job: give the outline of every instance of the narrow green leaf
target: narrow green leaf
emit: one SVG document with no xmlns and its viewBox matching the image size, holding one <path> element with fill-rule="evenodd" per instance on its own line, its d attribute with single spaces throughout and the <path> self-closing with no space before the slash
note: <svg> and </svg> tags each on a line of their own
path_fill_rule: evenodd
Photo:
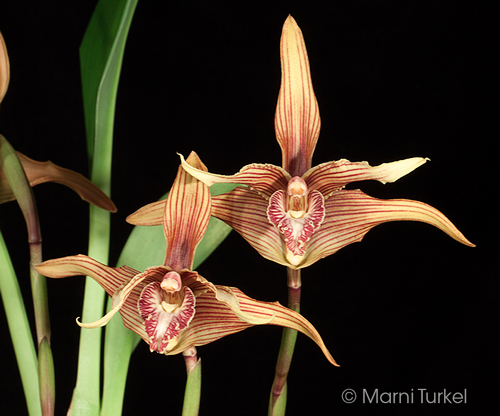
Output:
<svg viewBox="0 0 500 416">
<path fill-rule="evenodd" d="M 111 189 L 112 142 L 116 97 L 125 44 L 132 18 L 137 4 L 137 0 L 100 0 L 91 19 L 80 48 L 81 72 L 82 81 L 88 154 L 91 171 L 91 180 L 109 196 Z M 100 380 L 100 344 L 101 330 L 96 329 L 91 331 L 82 330 L 81 335 L 77 382 L 72 401 L 71 416 L 97 416 L 100 408 L 99 388 Z M 105 264 L 108 260 L 110 235 L 110 217 L 108 213 L 98 208 L 90 207 L 89 255 Z M 104 309 L 104 290 L 91 279 L 87 278 L 82 319 L 92 321 L 101 317 Z"/>
<path fill-rule="evenodd" d="M 18 366 L 28 408 L 28 412 L 30 416 L 41 416 L 41 409 L 39 389 L 38 372 L 38 363 L 32 336 L 29 325 L 25 308 L 17 279 L 3 236 L 0 231 L 0 292 L 5 311 Z"/>
</svg>

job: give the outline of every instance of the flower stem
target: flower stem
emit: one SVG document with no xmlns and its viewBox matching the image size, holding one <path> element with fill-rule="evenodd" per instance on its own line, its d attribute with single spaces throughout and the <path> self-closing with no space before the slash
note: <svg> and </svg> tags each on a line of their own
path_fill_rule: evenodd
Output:
<svg viewBox="0 0 500 416">
<path fill-rule="evenodd" d="M 55 387 L 54 372 L 50 340 L 51 335 L 48 302 L 46 279 L 36 271 L 35 266 L 42 262 L 42 240 L 36 204 L 32 189 L 19 158 L 10 144 L 4 137 L 0 135 L 0 164 L 24 216 L 28 233 L 28 241 L 30 249 L 30 276 L 34 307 L 38 352 L 44 356 L 38 359 L 39 373 L 44 375 L 40 379 L 40 394 L 42 405 L 42 415 L 47 416 L 54 415 L 55 399 Z M 44 341 L 43 352 L 41 346 Z"/>
<path fill-rule="evenodd" d="M 275 376 L 271 392 L 268 413 L 269 416 L 285 415 L 287 391 L 287 377 L 290 367 L 297 336 L 297 331 L 289 328 L 284 328 L 276 368 Z M 288 307 L 298 313 L 300 313 L 301 279 L 301 271 L 288 268 L 287 271 L 288 297 Z"/>
<path fill-rule="evenodd" d="M 201 359 L 197 359 L 197 352 L 195 347 L 193 347 L 183 352 L 183 355 L 185 359 L 187 375 L 187 379 L 183 407 L 182 416 L 197 416 L 199 411 L 200 398 L 201 392 Z"/>
<path fill-rule="evenodd" d="M 29 416 L 41 416 L 40 393 L 38 377 L 36 377 L 38 369 L 37 357 L 29 324 L 18 281 L 4 240 L 0 231 L 0 290 L 9 328 L 24 391 Z"/>
</svg>

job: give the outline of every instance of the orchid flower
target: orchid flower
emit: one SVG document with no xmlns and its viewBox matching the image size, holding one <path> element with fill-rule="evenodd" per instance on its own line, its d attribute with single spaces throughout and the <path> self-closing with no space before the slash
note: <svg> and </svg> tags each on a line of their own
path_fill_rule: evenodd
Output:
<svg viewBox="0 0 500 416">
<path fill-rule="evenodd" d="M 150 350 L 167 355 L 177 354 L 194 347 L 206 344 L 254 325 L 267 324 L 289 327 L 302 332 L 314 340 L 320 347 L 329 361 L 336 365 L 315 328 L 301 315 L 275 303 L 262 302 L 252 299 L 236 288 L 213 284 L 191 269 L 196 247 L 206 232 L 211 212 L 211 199 L 208 186 L 197 180 L 179 166 L 178 174 L 167 199 L 163 204 L 163 227 L 167 246 L 164 265 L 151 267 L 142 273 L 127 266 L 116 268 L 106 266 L 84 255 L 73 256 L 47 261 L 36 267 L 39 272 L 49 277 L 57 278 L 79 275 L 89 275 L 101 285 L 112 298 L 112 308 L 104 317 L 94 323 L 77 323 L 84 328 L 94 328 L 104 326 L 118 311 L 121 315 L 125 326 L 138 334 L 149 344 Z M 150 224 L 151 210 L 146 206 L 127 218 L 128 222 L 141 225 Z M 207 170 L 193 151 L 188 160 L 190 164 L 202 170 Z"/>
<path fill-rule="evenodd" d="M 305 43 L 300 29 L 293 18 L 289 16 L 284 23 L 281 40 L 281 65 L 282 77 L 275 118 L 276 136 L 282 151 L 282 167 L 269 164 L 249 164 L 232 176 L 216 175 L 200 170 L 186 162 L 181 155 L 182 166 L 192 175 L 210 186 L 216 183 L 231 183 L 246 185 L 213 198 L 212 215 L 224 221 L 239 233 L 264 257 L 293 269 L 304 268 L 352 243 L 360 241 L 371 228 L 384 222 L 400 220 L 411 220 L 425 222 L 435 226 L 465 245 L 473 246 L 451 222 L 438 210 L 422 202 L 401 199 L 383 200 L 370 197 L 359 190 L 344 190 L 345 186 L 353 181 L 376 180 L 382 183 L 393 182 L 425 163 L 428 159 L 416 157 L 372 167 L 366 162 L 351 162 L 345 159 L 327 162 L 311 168 L 312 157 L 320 131 L 320 119 L 318 106 L 313 89 Z"/>
</svg>

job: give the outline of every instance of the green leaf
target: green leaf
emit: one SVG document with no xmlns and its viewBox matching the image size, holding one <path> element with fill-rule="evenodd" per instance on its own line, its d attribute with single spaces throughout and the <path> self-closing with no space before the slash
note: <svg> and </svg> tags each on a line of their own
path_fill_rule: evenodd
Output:
<svg viewBox="0 0 500 416">
<path fill-rule="evenodd" d="M 30 416 L 41 416 L 41 411 L 40 394 L 38 376 L 38 363 L 32 336 L 22 296 L 15 272 L 4 240 L 0 231 L 0 292 L 5 311 L 17 361 L 28 408 L 28 412 Z"/>
<path fill-rule="evenodd" d="M 109 196 L 111 189 L 112 140 L 116 98 L 125 44 L 133 15 L 138 0 L 100 0 L 91 19 L 80 48 L 81 72 L 82 81 L 88 154 L 91 173 L 91 180 Z M 97 416 L 100 408 L 100 345 L 101 329 L 89 331 L 83 330 L 81 333 L 77 383 L 73 397 L 71 415 Z M 105 264 L 108 260 L 110 235 L 110 214 L 91 205 L 90 212 L 89 255 Z M 87 278 L 82 319 L 90 322 L 100 318 L 104 309 L 104 290 L 91 279 Z"/>
</svg>

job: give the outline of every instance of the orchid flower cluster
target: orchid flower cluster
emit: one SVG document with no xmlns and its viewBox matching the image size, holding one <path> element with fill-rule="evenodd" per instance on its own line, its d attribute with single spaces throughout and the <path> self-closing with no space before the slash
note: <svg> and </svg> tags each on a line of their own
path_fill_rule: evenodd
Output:
<svg viewBox="0 0 500 416">
<path fill-rule="evenodd" d="M 281 83 L 275 117 L 276 137 L 282 152 L 282 165 L 254 163 L 243 167 L 237 174 L 227 176 L 210 173 L 194 151 L 186 159 L 181 155 L 177 175 L 166 199 L 146 205 L 127 217 L 127 222 L 139 226 L 162 225 L 166 248 L 163 264 L 152 264 L 143 271 L 128 266 L 112 267 L 88 255 L 72 255 L 37 263 L 35 270 L 42 275 L 55 279 L 73 276 L 89 276 L 102 287 L 110 298 L 111 307 L 103 317 L 92 322 L 77 322 L 84 330 L 104 327 L 118 312 L 125 327 L 146 342 L 151 352 L 167 355 L 183 354 L 189 375 L 200 369 L 196 348 L 257 325 L 271 325 L 285 328 L 269 405 L 269 415 L 284 414 L 286 381 L 297 331 L 303 333 L 315 342 L 331 364 L 338 366 L 315 327 L 300 312 L 301 270 L 363 238 L 370 229 L 384 222 L 405 220 L 425 222 L 438 228 L 462 244 L 473 246 L 441 212 L 425 203 L 403 199 L 384 200 L 371 197 L 359 190 L 345 189 L 347 184 L 367 180 L 375 180 L 385 184 L 396 181 L 427 162 L 427 158 L 417 157 L 371 166 L 366 162 L 353 162 L 343 159 L 312 166 L 312 159 L 320 131 L 319 107 L 314 93 L 304 37 L 295 20 L 289 15 L 284 24 L 281 39 Z M 251 298 L 238 288 L 218 284 L 224 280 L 223 269 L 214 284 L 192 269 L 195 253 L 207 230 L 210 217 L 218 218 L 235 230 L 263 257 L 287 268 L 289 296 L 288 307 Z M 12 175 L 7 168 L 10 159 L 19 160 L 30 186 L 47 181 L 60 182 L 73 188 L 86 200 L 110 211 L 116 210 L 110 199 L 98 188 L 82 176 L 48 162 L 40 163 L 9 150 L 0 170 L 0 203 L 22 198 L 13 183 Z M 211 197 L 209 186 L 220 183 L 237 185 L 231 191 Z M 0 86 L 2 99 L 8 84 L 8 71 Z M 183 414 L 198 414 L 197 404 L 187 408 Z M 2 137 L 2 152 L 6 154 L 9 145 Z"/>
</svg>

